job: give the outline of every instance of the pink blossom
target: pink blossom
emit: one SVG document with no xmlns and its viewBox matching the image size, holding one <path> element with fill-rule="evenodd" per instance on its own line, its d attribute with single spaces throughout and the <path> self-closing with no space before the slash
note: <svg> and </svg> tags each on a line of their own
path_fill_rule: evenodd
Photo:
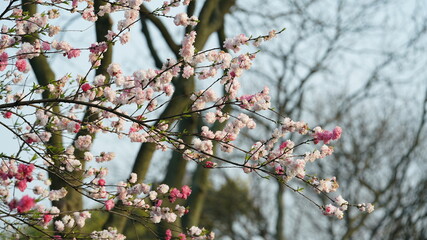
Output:
<svg viewBox="0 0 427 240">
<path fill-rule="evenodd" d="M 81 87 L 81 89 L 85 92 L 89 91 L 92 87 L 89 83 L 84 83 Z"/>
<path fill-rule="evenodd" d="M 194 16 L 193 16 L 189 18 L 187 14 L 185 13 L 180 13 L 176 15 L 174 19 L 174 24 L 177 26 L 186 26 L 190 25 L 194 26 L 197 25 L 198 21 L 198 18 Z"/>
<path fill-rule="evenodd" d="M 100 156 L 98 157 L 96 157 L 96 162 L 104 162 L 113 160 L 115 158 L 115 154 L 114 152 L 110 152 L 106 153 L 105 152 L 101 152 Z"/>
<path fill-rule="evenodd" d="M 98 54 L 105 52 L 107 50 L 108 46 L 106 42 L 102 42 L 100 43 L 95 43 L 91 44 L 91 47 L 89 49 L 91 53 Z"/>
<path fill-rule="evenodd" d="M 47 51 L 51 49 L 50 44 L 48 42 L 44 42 L 43 40 L 42 45 L 42 49 L 45 51 Z"/>
<path fill-rule="evenodd" d="M 122 45 L 128 43 L 128 42 L 130 38 L 130 32 L 127 32 L 123 34 L 120 36 L 120 42 Z"/>
<path fill-rule="evenodd" d="M 207 114 L 206 112 L 205 119 L 207 122 L 212 124 L 213 123 L 216 121 L 216 114 L 213 112 L 208 112 Z"/>
<path fill-rule="evenodd" d="M 56 220 L 58 221 L 55 221 L 54 226 L 55 224 L 55 229 L 60 232 L 64 231 L 65 227 L 64 223 L 60 220 Z"/>
<path fill-rule="evenodd" d="M 268 35 L 269 36 L 264 37 L 264 40 L 268 41 L 269 40 L 270 40 L 275 37 L 276 37 L 277 33 L 275 30 L 271 30 Z"/>
<path fill-rule="evenodd" d="M 79 136 L 75 143 L 75 147 L 80 150 L 88 150 L 90 147 L 92 143 L 92 137 L 90 135 L 87 135 L 83 136 Z"/>
<path fill-rule="evenodd" d="M 275 169 L 275 173 L 279 175 L 283 175 L 284 173 L 284 168 L 281 166 L 277 166 Z"/>
<path fill-rule="evenodd" d="M 205 165 L 203 165 L 207 168 L 214 168 L 216 165 L 217 164 L 211 161 L 206 161 Z"/>
<path fill-rule="evenodd" d="M 185 185 L 181 187 L 182 199 L 187 199 L 187 198 L 191 193 L 192 191 L 189 186 Z"/>
<path fill-rule="evenodd" d="M 333 131 L 333 135 L 332 139 L 336 140 L 340 138 L 342 133 L 342 129 L 338 126 L 334 128 Z"/>
<path fill-rule="evenodd" d="M 129 183 L 133 183 L 132 184 L 136 183 L 137 179 L 137 174 L 135 173 L 131 173 L 130 176 Z"/>
<path fill-rule="evenodd" d="M 51 44 L 52 47 L 57 50 L 62 50 L 67 53 L 68 52 L 72 50 L 72 46 L 67 42 L 63 41 L 57 42 L 55 39 Z M 27 50 L 25 51 L 27 52 L 31 50 L 29 49 Z M 34 51 L 32 48 L 31 51 Z"/>
<path fill-rule="evenodd" d="M 105 186 L 106 182 L 104 179 L 99 179 L 98 181 L 98 185 L 101 186 Z"/>
<path fill-rule="evenodd" d="M 18 170 L 16 175 L 14 176 L 18 179 L 21 180 L 25 180 L 29 182 L 30 182 L 33 180 L 32 173 L 35 168 L 36 167 L 32 164 L 27 165 L 25 164 L 19 164 L 18 166 Z"/>
<path fill-rule="evenodd" d="M 87 20 L 88 21 L 94 22 L 98 19 L 95 13 L 94 14 L 94 9 L 93 7 L 89 7 L 84 10 L 82 15 L 83 19 Z"/>
<path fill-rule="evenodd" d="M 108 32 L 106 36 L 105 36 L 108 41 L 112 41 L 115 36 L 116 38 L 117 34 L 115 32 L 108 30 Z"/>
<path fill-rule="evenodd" d="M 195 226 L 193 226 L 189 229 L 188 230 L 189 235 L 194 236 L 200 236 L 202 233 L 202 229 L 199 228 Z"/>
<path fill-rule="evenodd" d="M 184 39 L 182 43 L 182 48 L 179 50 L 179 54 L 183 57 L 186 62 L 189 62 L 194 55 L 195 49 L 193 45 L 195 41 L 196 36 L 196 32 L 194 31 L 192 31 L 188 34 L 186 34 Z"/>
<path fill-rule="evenodd" d="M 170 229 L 167 229 L 165 233 L 165 240 L 171 240 L 172 238 L 172 233 Z"/>
<path fill-rule="evenodd" d="M 188 15 L 185 13 L 180 13 L 176 15 L 174 19 L 174 24 L 177 26 L 181 25 L 183 26 L 187 26 L 188 24 Z"/>
<path fill-rule="evenodd" d="M 163 89 L 163 90 L 167 96 L 172 96 L 172 95 L 174 91 L 174 90 L 173 86 L 169 84 L 169 85 L 164 86 Z"/>
<path fill-rule="evenodd" d="M 31 144 L 35 142 L 39 142 L 39 139 L 37 135 L 32 133 L 28 133 L 30 134 L 25 134 L 24 137 L 24 141 L 29 144 Z"/>
<path fill-rule="evenodd" d="M 315 131 L 314 136 L 314 143 L 316 144 L 320 142 L 318 141 L 322 141 L 326 144 L 327 144 L 332 140 L 336 140 L 340 138 L 341 137 L 342 129 L 339 127 L 335 127 L 335 129 L 331 132 L 332 131 L 323 130 L 319 127 L 317 127 L 313 130 Z"/>
<path fill-rule="evenodd" d="M 162 194 L 164 194 L 168 192 L 169 190 L 169 186 L 165 184 L 162 184 L 157 187 L 157 191 Z"/>
<path fill-rule="evenodd" d="M 107 211 L 109 211 L 113 208 L 115 204 L 113 200 L 111 198 L 109 201 L 108 199 L 105 203 L 105 207 Z"/>
<path fill-rule="evenodd" d="M 17 186 L 20 191 L 23 192 L 27 187 L 27 181 L 25 180 L 21 180 L 17 182 Z"/>
<path fill-rule="evenodd" d="M 6 69 L 8 62 L 8 54 L 5 52 L 4 52 L 0 54 L 0 71 L 4 71 Z"/>
<path fill-rule="evenodd" d="M 285 149 L 288 143 L 287 141 L 286 141 L 282 143 L 279 147 L 280 151 L 281 150 Z"/>
<path fill-rule="evenodd" d="M 368 213 L 370 213 L 374 211 L 374 205 L 370 203 L 367 203 L 366 205 L 366 209 Z"/>
<path fill-rule="evenodd" d="M 79 56 L 80 56 L 81 51 L 78 49 L 71 49 L 71 50 L 66 53 L 66 54 L 68 58 L 68 59 L 75 58 Z"/>
<path fill-rule="evenodd" d="M 33 208 L 35 204 L 35 200 L 27 195 L 21 198 L 21 199 L 18 203 L 16 207 L 18 212 L 19 213 L 23 213 L 27 212 Z"/>
<path fill-rule="evenodd" d="M 44 224 L 48 224 L 53 218 L 53 215 L 49 214 L 44 214 L 43 217 L 43 222 Z"/>
<path fill-rule="evenodd" d="M 323 212 L 323 214 L 327 216 L 334 215 L 336 210 L 337 210 L 337 207 L 336 207 L 331 204 L 329 204 L 325 206 Z"/>
<path fill-rule="evenodd" d="M 176 188 L 172 188 L 169 194 L 169 200 L 171 203 L 175 202 L 177 198 L 181 198 L 182 197 L 182 193 Z"/>
<path fill-rule="evenodd" d="M 178 235 L 179 240 L 186 240 L 187 239 L 185 234 L 181 233 Z"/>
<path fill-rule="evenodd" d="M 246 163 L 245 166 L 247 166 L 243 168 L 244 173 L 249 173 L 253 171 L 252 166 L 250 163 Z"/>
<path fill-rule="evenodd" d="M 49 193 L 48 197 L 50 201 L 57 201 L 62 198 L 64 198 L 67 194 L 68 193 L 66 189 L 62 187 L 61 189 L 57 190 L 51 190 Z"/>
<path fill-rule="evenodd" d="M 345 201 L 341 195 L 337 196 L 335 199 L 336 203 L 340 208 L 342 210 L 347 210 L 348 206 L 348 202 L 346 200 Z"/>
<path fill-rule="evenodd" d="M 110 76 L 115 77 L 116 77 L 122 74 L 122 71 L 120 65 L 115 63 L 111 63 L 107 69 L 107 73 L 108 72 Z"/>
<path fill-rule="evenodd" d="M 23 72 L 26 70 L 27 66 L 27 61 L 24 59 L 19 59 L 15 64 L 16 68 L 17 66 L 18 71 Z"/>
<path fill-rule="evenodd" d="M 3 117 L 7 119 L 10 119 L 12 116 L 12 112 L 8 111 L 7 111 L 3 113 Z"/>
<path fill-rule="evenodd" d="M 233 50 L 235 53 L 239 51 L 240 51 L 240 47 L 242 44 L 246 44 L 249 38 L 244 35 L 245 34 L 242 34 L 238 35 L 233 38 L 227 38 L 224 42 L 224 43 L 223 47 L 227 49 Z"/>
<path fill-rule="evenodd" d="M 72 121 L 67 124 L 67 129 L 69 132 L 73 132 L 75 133 L 79 132 L 81 127 L 80 123 Z"/>
</svg>

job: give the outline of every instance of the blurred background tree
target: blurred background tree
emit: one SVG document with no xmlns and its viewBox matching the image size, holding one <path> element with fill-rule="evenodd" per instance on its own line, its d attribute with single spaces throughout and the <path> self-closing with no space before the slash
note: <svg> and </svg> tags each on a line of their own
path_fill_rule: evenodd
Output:
<svg viewBox="0 0 427 240">
<path fill-rule="evenodd" d="M 263 186 L 253 190 L 251 195 L 263 203 L 262 217 L 258 218 L 260 224 L 267 219 L 269 239 L 423 239 L 425 235 L 427 211 L 424 198 L 426 176 L 422 173 L 426 170 L 426 129 L 425 125 L 427 108 L 426 56 L 425 52 L 427 24 L 426 2 L 422 1 L 322 1 L 308 0 L 304 1 L 270 1 L 264 4 L 254 1 L 238 4 L 229 19 L 231 32 L 238 31 L 255 35 L 253 29 L 273 28 L 284 25 L 287 29 L 283 40 L 274 42 L 275 46 L 264 49 L 257 60 L 259 64 L 254 65 L 247 89 L 270 84 L 274 86 L 273 95 L 276 101 L 272 104 L 281 115 L 297 120 L 310 119 L 309 123 L 319 123 L 323 126 L 340 125 L 344 130 L 343 140 L 335 147 L 335 156 L 325 161 L 318 161 L 316 166 L 322 169 L 322 177 L 334 175 L 343 186 L 352 186 L 342 191 L 343 198 L 353 201 L 360 199 L 374 202 L 377 210 L 371 215 L 358 215 L 356 209 L 352 209 L 341 222 L 331 218 L 320 221 L 315 208 L 281 185 L 273 188 L 270 182 L 251 179 Z M 326 201 L 321 196 L 306 190 L 306 194 L 319 201 Z M 233 239 L 232 231 L 224 232 L 218 229 L 223 234 Z M 247 239 L 256 238 L 248 232 Z"/>
</svg>

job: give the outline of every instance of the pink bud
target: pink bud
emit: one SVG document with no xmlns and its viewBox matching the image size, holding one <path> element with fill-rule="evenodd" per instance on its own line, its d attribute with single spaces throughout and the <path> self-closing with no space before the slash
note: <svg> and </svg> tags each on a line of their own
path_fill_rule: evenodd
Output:
<svg viewBox="0 0 427 240">
<path fill-rule="evenodd" d="M 101 186 L 105 186 L 106 182 L 104 179 L 99 179 L 98 181 L 98 185 Z"/>
<path fill-rule="evenodd" d="M 81 87 L 84 92 L 86 92 L 92 88 L 92 86 L 88 83 L 86 83 L 81 86 Z"/>
<path fill-rule="evenodd" d="M 113 208 L 115 204 L 113 200 L 109 199 L 111 200 L 107 200 L 105 203 L 105 207 L 107 211 L 109 211 Z"/>
</svg>

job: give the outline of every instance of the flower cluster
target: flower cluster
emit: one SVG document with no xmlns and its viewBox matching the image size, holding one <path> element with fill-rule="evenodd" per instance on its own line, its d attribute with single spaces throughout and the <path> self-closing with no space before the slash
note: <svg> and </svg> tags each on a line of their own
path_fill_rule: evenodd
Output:
<svg viewBox="0 0 427 240">
<path fill-rule="evenodd" d="M 16 136 L 20 146 L 18 154 L 0 154 L 0 197 L 4 205 L 14 212 L 10 217 L 24 223 L 29 222 L 36 228 L 40 226 L 46 229 L 52 225 L 56 232 L 64 235 L 84 226 L 95 209 L 111 213 L 119 206 L 131 207 L 145 213 L 151 223 L 167 222 L 171 224 L 190 210 L 178 204 L 188 199 L 192 191 L 187 185 L 174 189 L 163 183 L 155 187 L 139 181 L 136 173 L 131 173 L 128 179 L 113 183 L 108 180 L 109 171 L 103 163 L 115 160 L 115 152 L 91 152 L 96 134 L 111 133 L 134 142 L 154 144 L 155 148 L 165 151 L 169 149 L 180 152 L 184 159 L 193 161 L 207 168 L 213 168 L 220 164 L 228 164 L 243 169 L 245 173 L 255 172 L 272 176 L 283 182 L 299 179 L 310 185 L 317 192 L 329 193 L 337 190 L 338 184 L 335 177 L 323 179 L 306 176 L 306 164 L 331 155 L 334 149 L 326 144 L 341 138 L 342 130 L 336 126 L 331 132 L 318 127 L 310 129 L 306 123 L 284 118 L 268 138 L 256 140 L 248 150 L 235 144 L 245 130 L 256 129 L 257 123 L 249 114 L 271 110 L 270 88 L 266 87 L 254 94 L 240 94 L 240 79 L 252 66 L 256 53 L 240 53 L 242 45 L 247 45 L 252 41 L 256 46 L 275 37 L 277 32 L 271 31 L 265 36 L 250 38 L 243 34 L 225 40 L 222 50 L 215 49 L 205 50 L 195 48 L 197 34 L 193 27 L 198 23 L 197 17 L 181 13 L 169 17 L 175 25 L 188 27 L 189 31 L 184 37 L 175 59 L 170 58 L 159 68 L 135 69 L 129 75 L 119 63 L 104 61 L 104 54 L 116 43 L 127 44 L 130 40 L 130 32 L 142 13 L 157 16 L 166 16 L 172 8 L 189 4 L 189 0 L 168 0 L 149 13 L 140 10 L 141 3 L 148 0 L 120 0 L 108 1 L 96 9 L 92 1 L 63 0 L 44 3 L 37 1 L 33 4 L 49 6 L 43 13 L 30 13 L 11 5 L 4 12 L 11 24 L 2 26 L 0 42 L 0 71 L 5 73 L 0 76 L 0 111 L 5 119 L 3 126 Z M 62 30 L 60 26 L 53 25 L 51 20 L 64 14 L 76 14 L 86 21 L 95 22 L 101 17 L 118 12 L 124 13 L 115 31 L 109 30 L 104 41 L 78 47 L 56 37 Z M 79 74 L 68 74 L 39 85 L 17 84 L 27 77 L 32 59 L 54 55 L 62 55 L 65 60 L 87 57 L 89 64 L 87 72 Z M 209 87 L 189 92 L 189 106 L 178 115 L 151 119 L 169 101 L 173 102 L 175 89 L 172 82 L 174 78 L 183 80 L 192 78 L 207 82 L 213 80 Z M 70 188 L 101 204 L 94 209 L 63 212 L 57 207 L 44 207 L 40 202 L 44 200 L 58 201 L 66 197 Z M 191 115 L 203 117 L 206 123 L 198 133 L 177 131 L 174 122 Z M 213 239 L 215 234 L 199 227 L 194 226 L 177 234 L 179 239 Z M 349 203 L 339 197 L 335 202 L 324 207 L 324 214 L 341 218 Z M 91 239 L 126 239 L 115 228 L 90 233 Z M 244 152 L 244 160 L 230 160 L 220 157 L 215 152 L 215 143 L 219 144 L 220 150 L 226 154 L 236 151 Z M 309 142 L 325 144 L 309 152 L 297 153 L 298 147 Z M 50 180 L 43 175 L 47 172 L 58 181 L 63 181 L 67 188 L 53 189 Z M 288 138 L 289 133 L 297 133 L 308 139 L 301 143 L 295 143 Z M 105 69 L 92 80 L 87 78 L 105 62 Z M 373 204 L 359 204 L 358 208 L 363 211 L 372 212 Z M 213 130 L 210 126 L 218 123 L 224 123 L 222 129 Z M 232 114 L 225 110 L 228 104 L 237 110 Z M 224 89 L 224 94 L 219 96 L 214 85 Z M 167 239 L 172 239 L 172 232 L 168 229 L 165 234 Z M 16 189 L 23 193 L 19 197 L 11 194 Z M 192 141 L 183 141 L 186 136 L 192 136 Z M 20 152 L 34 157 L 29 159 Z M 90 166 L 95 160 L 98 167 Z M 28 188 L 30 181 L 34 187 Z"/>
<path fill-rule="evenodd" d="M 186 234 L 184 233 L 179 233 L 177 237 L 179 240 L 196 239 L 206 239 L 211 240 L 215 238 L 215 236 L 214 232 L 210 232 L 203 228 L 201 229 L 195 226 L 193 226 L 187 230 Z M 172 231 L 169 229 L 167 229 L 165 233 L 165 240 L 171 240 L 172 238 Z"/>
</svg>

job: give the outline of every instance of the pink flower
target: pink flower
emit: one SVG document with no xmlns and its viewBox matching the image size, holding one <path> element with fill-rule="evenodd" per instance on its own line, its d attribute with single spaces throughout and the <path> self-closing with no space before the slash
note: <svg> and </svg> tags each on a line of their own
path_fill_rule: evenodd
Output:
<svg viewBox="0 0 427 240">
<path fill-rule="evenodd" d="M 76 142 L 75 143 L 75 147 L 80 150 L 88 150 L 91 146 L 92 141 L 92 137 L 90 135 L 86 135 L 84 136 L 79 136 Z"/>
<path fill-rule="evenodd" d="M 73 131 L 74 133 L 78 133 L 81 127 L 82 126 L 78 123 L 75 123 L 74 126 L 74 130 Z"/>
<path fill-rule="evenodd" d="M 334 215 L 337 209 L 338 208 L 332 205 L 333 204 L 329 204 L 325 206 L 324 209 L 323 214 L 328 216 L 333 215 Z"/>
<path fill-rule="evenodd" d="M 108 199 L 105 203 L 105 207 L 107 211 L 110 211 L 115 205 L 114 201 L 111 199 L 109 201 Z"/>
<path fill-rule="evenodd" d="M 19 59 L 15 64 L 16 68 L 17 66 L 18 71 L 23 72 L 26 70 L 27 66 L 27 61 L 24 59 Z"/>
<path fill-rule="evenodd" d="M 94 11 L 94 8 L 93 7 L 89 7 L 84 10 L 82 15 L 83 19 L 87 20 L 88 21 L 94 22 L 98 19 Z"/>
<path fill-rule="evenodd" d="M 56 220 L 58 221 L 55 221 L 54 226 L 55 224 L 55 229 L 60 232 L 64 231 L 65 227 L 64 223 L 60 220 Z"/>
<path fill-rule="evenodd" d="M 340 138 L 342 133 L 342 129 L 338 126 L 334 128 L 333 133 L 332 139 L 335 140 L 339 139 Z"/>
<path fill-rule="evenodd" d="M 14 199 L 8 203 L 9 208 L 11 211 L 16 208 L 17 204 L 17 203 L 16 199 Z"/>
<path fill-rule="evenodd" d="M 252 167 L 250 163 L 246 163 L 245 166 L 247 166 L 243 168 L 244 173 L 249 173 L 253 171 L 254 170 L 250 167 Z"/>
<path fill-rule="evenodd" d="M 104 179 L 99 179 L 98 181 L 98 185 L 101 186 L 105 186 L 106 182 Z"/>
<path fill-rule="evenodd" d="M 187 199 L 187 198 L 191 193 L 192 191 L 189 186 L 185 185 L 181 187 L 182 199 Z"/>
<path fill-rule="evenodd" d="M 32 173 L 35 168 L 33 164 L 25 165 L 27 164 L 19 164 L 18 167 L 18 171 L 16 175 L 14 176 L 19 180 L 25 180 L 29 182 L 30 182 L 33 180 Z"/>
<path fill-rule="evenodd" d="M 214 162 L 210 161 L 206 161 L 205 165 L 203 165 L 207 168 L 214 168 L 216 164 Z"/>
<path fill-rule="evenodd" d="M 89 49 L 91 53 L 97 54 L 105 52 L 107 50 L 108 46 L 105 42 L 100 42 L 102 43 L 95 43 L 91 44 L 91 47 Z"/>
<path fill-rule="evenodd" d="M 288 143 L 287 141 L 283 142 L 279 147 L 280 150 L 283 150 L 285 147 L 286 149 L 286 147 Z"/>
<path fill-rule="evenodd" d="M 121 75 L 122 73 L 122 71 L 120 65 L 115 63 L 112 63 L 108 66 L 107 71 L 109 74 L 109 75 L 113 77 L 117 77 Z"/>
<path fill-rule="evenodd" d="M 193 45 L 195 41 L 196 36 L 196 32 L 195 31 L 191 31 L 188 35 L 187 33 L 182 43 L 182 48 L 179 50 L 179 54 L 183 57 L 185 61 L 189 62 L 192 58 L 194 56 L 195 48 Z"/>
<path fill-rule="evenodd" d="M 182 233 L 181 232 L 178 236 L 179 240 L 186 240 L 186 235 Z"/>
<path fill-rule="evenodd" d="M 6 69 L 8 62 L 8 54 L 6 52 L 2 52 L 4 53 L 0 54 L 0 71 L 2 71 Z"/>
<path fill-rule="evenodd" d="M 130 37 L 130 32 L 127 32 L 123 34 L 120 36 L 120 42 L 122 45 L 127 43 L 129 41 Z"/>
<path fill-rule="evenodd" d="M 165 240 L 171 240 L 172 238 L 172 233 L 170 229 L 167 229 L 165 233 Z"/>
<path fill-rule="evenodd" d="M 334 134 L 333 132 L 325 130 L 321 130 L 321 129 L 317 131 L 315 130 L 314 138 L 315 136 L 314 143 L 316 144 L 320 142 L 318 141 L 322 141 L 326 144 L 328 144 L 331 140 L 335 140 L 334 136 L 336 137 L 340 137 L 341 133 L 337 128 L 337 130 L 333 129 L 337 132 Z"/>
<path fill-rule="evenodd" d="M 44 224 L 48 224 L 53 218 L 53 215 L 49 214 L 45 214 L 44 216 L 43 214 L 43 222 Z"/>
<path fill-rule="evenodd" d="M 187 79 L 191 76 L 194 75 L 194 68 L 191 66 L 188 65 L 184 67 L 183 70 L 182 76 Z"/>
<path fill-rule="evenodd" d="M 176 188 L 172 188 L 169 194 L 169 200 L 171 203 L 175 202 L 177 198 L 181 198 L 182 196 L 181 192 L 177 189 Z"/>
<path fill-rule="evenodd" d="M 88 83 L 86 83 L 82 85 L 81 88 L 84 92 L 86 92 L 92 88 L 92 86 Z"/>
<path fill-rule="evenodd" d="M 249 38 L 244 35 L 245 34 L 241 34 L 239 35 L 238 35 L 233 38 L 229 38 L 224 41 L 224 43 L 223 47 L 227 49 L 233 50 L 235 53 L 239 51 L 240 51 L 240 45 L 245 44 L 246 44 L 249 39 Z"/>
<path fill-rule="evenodd" d="M 50 50 L 51 48 L 49 43 L 47 42 L 42 42 L 42 49 L 46 51 Z"/>
<path fill-rule="evenodd" d="M 3 113 L 3 117 L 7 119 L 10 119 L 12 115 L 12 112 L 8 111 Z"/>
<path fill-rule="evenodd" d="M 174 24 L 177 26 L 181 25 L 183 26 L 187 26 L 188 24 L 188 15 L 185 13 L 180 13 L 176 15 L 174 19 Z"/>
<path fill-rule="evenodd" d="M 35 200 L 27 195 L 21 198 L 21 199 L 18 203 L 16 207 L 18 212 L 18 213 L 22 213 L 27 212 L 35 205 Z"/>
<path fill-rule="evenodd" d="M 370 213 L 374 211 L 374 205 L 370 203 L 367 203 L 366 206 L 367 212 Z"/>
<path fill-rule="evenodd" d="M 38 141 L 40 140 L 37 135 L 33 133 L 28 133 L 30 134 L 25 134 L 23 137 L 25 142 L 29 144 L 36 142 L 40 142 Z"/>
<path fill-rule="evenodd" d="M 284 173 L 284 168 L 281 166 L 277 166 L 275 169 L 275 173 L 281 175 L 285 174 Z"/>
<path fill-rule="evenodd" d="M 25 180 L 21 180 L 17 182 L 17 186 L 20 191 L 23 192 L 27 187 L 27 181 Z"/>
<path fill-rule="evenodd" d="M 66 53 L 66 54 L 68 58 L 68 59 L 75 58 L 79 56 L 80 56 L 80 52 L 82 52 L 78 49 L 71 49 L 71 50 Z"/>
</svg>

